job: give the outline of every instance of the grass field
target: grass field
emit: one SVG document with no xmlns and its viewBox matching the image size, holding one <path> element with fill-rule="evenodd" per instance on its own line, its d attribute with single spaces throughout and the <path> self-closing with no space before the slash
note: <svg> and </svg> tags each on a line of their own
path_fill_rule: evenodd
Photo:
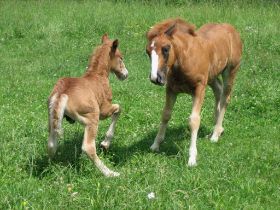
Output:
<svg viewBox="0 0 280 210">
<path fill-rule="evenodd" d="M 1 136 L 0 153 L 0 209 L 280 209 L 280 39 L 280 4 L 273 1 L 254 3 L 239 0 L 235 3 L 230 1 L 225 3 L 197 1 L 166 1 L 156 4 L 145 1 L 82 1 L 0 1 L 0 132 Z M 217 144 L 210 143 L 205 136 L 212 131 L 214 100 L 212 91 L 208 88 L 202 112 L 202 119 L 198 143 L 198 166 L 194 168 L 187 167 L 190 134 L 187 128 L 187 119 L 191 111 L 191 97 L 187 95 L 179 95 L 167 133 L 166 140 L 162 145 L 160 154 L 150 153 L 149 148 L 156 135 L 164 102 L 165 89 L 154 85 L 148 79 L 150 68 L 149 60 L 145 53 L 145 32 L 155 23 L 165 18 L 178 16 L 184 18 L 198 27 L 208 22 L 227 22 L 233 24 L 240 32 L 245 45 L 242 66 L 237 78 L 231 102 L 226 113 L 224 124 L 225 133 Z M 78 76 L 83 75 L 93 48 L 100 43 L 100 36 L 107 31 L 112 38 L 119 38 L 126 65 L 129 71 L 129 79 L 121 83 L 112 74 L 110 78 L 113 91 L 113 102 L 121 105 L 123 111 L 118 124 L 113 144 L 108 153 L 98 152 L 102 160 L 112 169 L 121 173 L 119 178 L 105 178 L 93 165 L 81 149 L 83 134 L 83 127 L 77 123 L 73 125 L 64 122 L 64 136 L 61 140 L 57 156 L 53 162 L 49 162 L 46 150 L 48 133 L 46 100 L 54 84 L 58 78 L 66 76 Z M 101 121 L 99 128 L 98 142 L 102 141 L 111 120 Z M 155 199 L 148 199 L 147 194 L 155 192 Z"/>
</svg>

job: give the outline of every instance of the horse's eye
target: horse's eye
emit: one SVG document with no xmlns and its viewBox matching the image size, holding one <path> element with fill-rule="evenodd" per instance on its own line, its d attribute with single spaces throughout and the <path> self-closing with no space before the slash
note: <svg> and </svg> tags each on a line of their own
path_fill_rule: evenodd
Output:
<svg viewBox="0 0 280 210">
<path fill-rule="evenodd" d="M 146 51 L 146 52 L 149 57 L 151 57 L 150 52 L 147 48 Z"/>
<path fill-rule="evenodd" d="M 162 52 L 164 56 L 167 56 L 169 52 L 170 48 L 170 46 L 168 45 L 163 47 L 162 48 Z"/>
<path fill-rule="evenodd" d="M 161 48 L 162 53 L 164 56 L 168 56 L 169 50 L 170 50 L 170 46 L 168 45 Z"/>
</svg>

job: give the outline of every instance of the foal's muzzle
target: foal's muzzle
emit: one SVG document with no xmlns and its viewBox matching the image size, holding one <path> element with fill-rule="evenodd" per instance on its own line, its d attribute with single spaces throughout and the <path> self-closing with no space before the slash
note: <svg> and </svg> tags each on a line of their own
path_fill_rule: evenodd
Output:
<svg viewBox="0 0 280 210">
<path fill-rule="evenodd" d="M 125 80 L 128 76 L 128 71 L 126 68 L 122 70 L 120 74 L 116 74 L 119 80 Z"/>
<path fill-rule="evenodd" d="M 157 77 L 156 78 L 152 78 L 150 73 L 150 81 L 155 84 L 158 85 L 163 86 L 165 83 L 165 76 L 159 73 L 157 73 Z"/>
</svg>

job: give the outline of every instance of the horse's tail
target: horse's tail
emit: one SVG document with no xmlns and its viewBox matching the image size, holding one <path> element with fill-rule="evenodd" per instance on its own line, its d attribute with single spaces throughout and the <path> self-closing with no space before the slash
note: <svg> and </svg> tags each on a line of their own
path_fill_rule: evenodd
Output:
<svg viewBox="0 0 280 210">
<path fill-rule="evenodd" d="M 49 129 L 50 133 L 52 131 L 57 135 L 61 135 L 62 133 L 62 126 L 61 128 L 62 121 L 64 114 L 65 109 L 67 104 L 68 98 L 69 97 L 65 94 L 57 95 L 59 94 L 55 94 L 51 96 L 48 102 L 49 114 Z"/>
<path fill-rule="evenodd" d="M 48 101 L 49 121 L 49 138 L 48 145 L 50 156 L 53 156 L 56 150 L 57 146 L 57 138 L 63 133 L 62 126 L 62 122 L 64 114 L 65 109 L 67 104 L 68 98 L 69 97 L 65 94 L 61 94 L 60 96 L 58 92 L 51 95 Z"/>
</svg>

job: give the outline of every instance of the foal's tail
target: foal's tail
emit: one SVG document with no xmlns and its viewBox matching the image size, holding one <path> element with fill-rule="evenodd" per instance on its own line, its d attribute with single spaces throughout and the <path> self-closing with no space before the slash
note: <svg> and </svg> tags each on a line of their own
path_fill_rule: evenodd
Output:
<svg viewBox="0 0 280 210">
<path fill-rule="evenodd" d="M 62 129 L 61 125 L 68 99 L 68 96 L 65 94 L 58 95 L 58 93 L 55 93 L 50 97 L 48 101 L 49 119 L 49 130 L 50 138 L 56 138 L 60 135 L 62 134 Z"/>
</svg>

